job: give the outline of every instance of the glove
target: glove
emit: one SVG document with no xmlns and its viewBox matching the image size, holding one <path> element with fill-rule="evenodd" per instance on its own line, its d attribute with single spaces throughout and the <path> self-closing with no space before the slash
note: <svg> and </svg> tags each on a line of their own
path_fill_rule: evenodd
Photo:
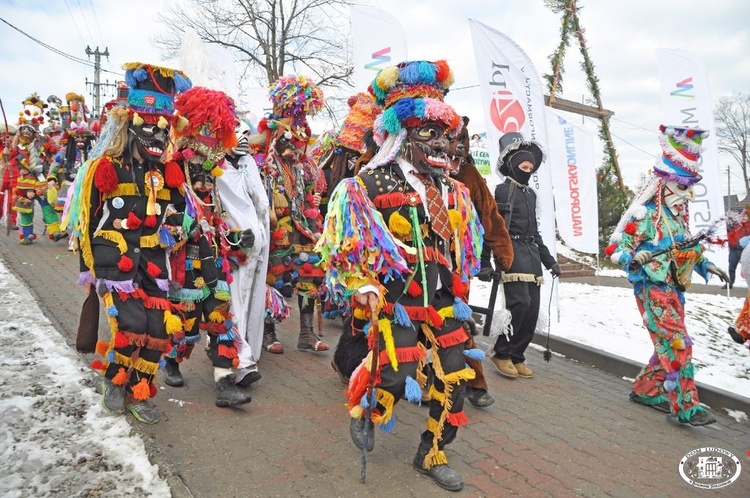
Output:
<svg viewBox="0 0 750 498">
<path fill-rule="evenodd" d="M 728 283 L 730 279 L 729 275 L 722 269 L 718 267 L 713 264 L 706 264 L 706 270 L 707 272 L 718 276 L 722 282 Z"/>
<path fill-rule="evenodd" d="M 241 233 L 241 237 L 239 241 L 240 246 L 246 249 L 249 249 L 253 247 L 255 241 L 255 237 L 254 232 L 250 229 L 246 229 Z"/>
<path fill-rule="evenodd" d="M 561 269 L 559 264 L 558 263 L 554 263 L 549 269 L 550 273 L 552 274 L 553 278 L 556 278 L 561 276 Z"/>
<path fill-rule="evenodd" d="M 640 267 L 652 260 L 653 256 L 651 251 L 644 250 L 635 254 L 630 262 L 636 267 Z"/>
<path fill-rule="evenodd" d="M 493 268 L 491 267 L 485 267 L 481 268 L 477 275 L 477 277 L 480 281 L 487 282 L 491 281 L 492 279 Z"/>
</svg>

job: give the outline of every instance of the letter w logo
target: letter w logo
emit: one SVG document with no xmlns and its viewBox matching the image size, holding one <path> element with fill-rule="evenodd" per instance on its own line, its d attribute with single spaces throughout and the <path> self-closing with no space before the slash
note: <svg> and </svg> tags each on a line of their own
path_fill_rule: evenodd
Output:
<svg viewBox="0 0 750 498">
<path fill-rule="evenodd" d="M 381 66 L 391 61 L 391 57 L 388 55 L 391 51 L 391 47 L 387 47 L 372 53 L 372 62 L 365 65 L 365 69 L 369 70 L 378 71 L 382 68 Z"/>
<path fill-rule="evenodd" d="M 686 93 L 694 88 L 692 82 L 694 78 L 690 77 L 686 79 L 677 83 L 676 86 L 678 88 L 669 93 L 672 96 L 692 99 L 696 98 L 694 93 Z"/>
</svg>

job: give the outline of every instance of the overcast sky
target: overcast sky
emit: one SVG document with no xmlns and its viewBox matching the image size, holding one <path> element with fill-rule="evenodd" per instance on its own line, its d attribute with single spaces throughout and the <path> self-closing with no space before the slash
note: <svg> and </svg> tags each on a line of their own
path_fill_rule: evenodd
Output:
<svg viewBox="0 0 750 498">
<path fill-rule="evenodd" d="M 750 90 L 750 3 L 746 0 L 682 1 L 632 0 L 628 1 L 590 0 L 582 3 L 580 18 L 600 83 L 604 107 L 614 112 L 612 128 L 626 184 L 634 188 L 642 172 L 651 166 L 659 150 L 655 132 L 661 122 L 656 48 L 679 48 L 695 54 L 707 67 L 714 99 Z M 540 76 L 550 71 L 548 59 L 559 41 L 559 17 L 546 8 L 542 0 L 379 0 L 376 5 L 399 18 L 406 32 L 410 59 L 447 59 L 456 73 L 456 83 L 447 100 L 471 119 L 470 132 L 484 131 L 470 33 L 466 19 L 472 17 L 508 35 L 530 56 Z M 158 49 L 148 39 L 162 27 L 154 20 L 160 8 L 173 0 L 0 0 L 0 17 L 35 38 L 67 54 L 87 60 L 85 47 L 109 49 L 109 60 L 104 60 L 103 68 L 120 73 L 119 66 L 126 61 L 161 62 Z M 62 98 L 68 92 L 84 93 L 92 104 L 83 79 L 93 80 L 93 69 L 54 53 L 0 22 L 0 97 L 11 122 L 15 122 L 21 100 L 34 91 L 44 98 L 53 93 Z M 579 102 L 586 93 L 577 44 L 568 49 L 562 97 Z M 738 169 L 732 173 L 732 192 L 739 193 L 741 178 Z M 101 79 L 113 82 L 119 76 L 104 72 Z M 721 172 L 731 161 L 722 157 Z M 727 179 L 725 173 L 721 174 L 725 192 Z"/>
</svg>

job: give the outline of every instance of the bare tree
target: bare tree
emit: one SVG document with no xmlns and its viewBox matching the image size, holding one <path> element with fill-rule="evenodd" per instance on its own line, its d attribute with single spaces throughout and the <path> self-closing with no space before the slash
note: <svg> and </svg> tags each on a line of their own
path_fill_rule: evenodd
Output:
<svg viewBox="0 0 750 498">
<path fill-rule="evenodd" d="M 309 76 L 320 86 L 337 87 L 343 84 L 351 85 L 352 66 L 350 50 L 348 16 L 344 8 L 360 2 L 356 0 L 174 0 L 160 16 L 160 20 L 168 29 L 154 40 L 164 47 L 165 57 L 174 56 L 179 48 L 182 36 L 186 29 L 193 28 L 204 42 L 230 48 L 238 61 L 245 63 L 244 73 L 258 76 L 259 71 L 264 74 L 262 85 L 271 84 L 281 76 L 294 72 Z"/>
<path fill-rule="evenodd" d="M 750 192 L 750 181 L 748 173 L 750 147 L 750 94 L 735 93 L 732 97 L 721 97 L 714 111 L 719 151 L 728 153 L 736 160 L 742 171 L 746 192 Z"/>
</svg>

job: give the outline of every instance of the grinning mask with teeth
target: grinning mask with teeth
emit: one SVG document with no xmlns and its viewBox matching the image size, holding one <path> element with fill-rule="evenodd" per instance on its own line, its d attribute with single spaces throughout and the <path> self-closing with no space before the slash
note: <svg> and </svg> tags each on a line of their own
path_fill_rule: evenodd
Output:
<svg viewBox="0 0 750 498">
<path fill-rule="evenodd" d="M 288 163 L 296 162 L 302 153 L 304 148 L 304 143 L 299 140 L 289 131 L 285 131 L 279 134 L 278 138 L 276 139 L 275 148 L 277 155 L 283 160 Z"/>
<path fill-rule="evenodd" d="M 427 174 L 434 177 L 445 176 L 448 172 L 450 167 L 450 163 L 448 155 L 449 141 L 445 133 L 445 129 L 439 123 L 429 122 L 420 126 L 409 129 L 405 143 L 411 152 L 411 162 L 417 169 L 420 173 Z"/>
<path fill-rule="evenodd" d="M 132 122 L 129 125 L 129 149 L 134 156 L 142 161 L 160 162 L 167 144 L 169 131 L 169 127 L 161 128 L 154 124 L 144 123 L 138 126 Z"/>
</svg>

